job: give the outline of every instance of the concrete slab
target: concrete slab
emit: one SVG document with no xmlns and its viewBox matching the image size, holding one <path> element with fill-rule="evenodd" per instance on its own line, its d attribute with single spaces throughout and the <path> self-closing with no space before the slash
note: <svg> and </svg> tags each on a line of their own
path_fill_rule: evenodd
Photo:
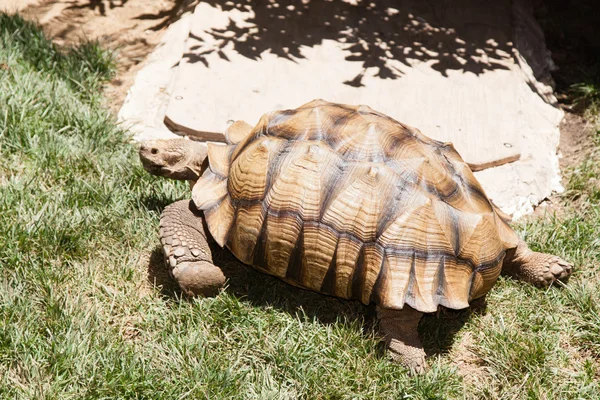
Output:
<svg viewBox="0 0 600 400">
<path fill-rule="evenodd" d="M 38 4 L 41 0 L 2 0 L 0 3 L 0 12 L 3 12 L 11 14 L 19 12 L 23 10 L 32 5 Z"/>
<path fill-rule="evenodd" d="M 519 122 L 517 116 L 524 111 L 518 101 L 529 88 L 525 85 L 521 69 L 512 56 L 511 36 L 512 32 L 511 2 L 507 0 L 491 6 L 468 1 L 439 3 L 424 7 L 422 0 L 401 1 L 402 11 L 377 3 L 367 6 L 338 2 L 328 10 L 309 3 L 296 10 L 295 2 L 278 1 L 279 7 L 234 7 L 229 10 L 218 4 L 201 3 L 194 13 L 191 33 L 166 114 L 167 124 L 189 134 L 207 140 L 220 140 L 230 120 L 243 119 L 254 125 L 263 113 L 274 109 L 292 108 L 316 98 L 351 104 L 365 104 L 418 128 L 428 135 L 444 141 L 452 141 L 469 164 L 478 170 L 516 160 L 520 157 Z M 341 17 L 356 21 L 357 28 L 342 32 L 348 24 L 339 22 Z M 304 46 L 307 36 L 321 36 L 321 40 L 311 46 Z M 275 41 L 261 52 L 252 44 L 261 45 L 263 40 Z M 453 26 L 476 26 L 459 33 Z M 287 51 L 275 48 L 275 42 Z M 279 36 L 291 36 L 284 40 Z"/>
<path fill-rule="evenodd" d="M 197 138 L 221 141 L 223 132 L 231 122 L 242 119 L 254 125 L 262 114 L 273 109 L 292 108 L 316 98 L 347 103 L 366 104 L 399 120 L 417 127 L 424 133 L 439 140 L 452 141 L 467 161 L 477 168 L 506 163 L 476 173 L 489 196 L 505 211 L 517 219 L 555 190 L 561 190 L 556 150 L 562 113 L 550 104 L 555 101 L 547 81 L 548 59 L 543 39 L 526 0 L 502 1 L 481 5 L 474 1 L 383 1 L 366 4 L 351 1 L 321 2 L 279 0 L 274 2 L 205 1 L 197 7 L 184 54 L 174 81 L 165 119 L 169 125 Z"/>
<path fill-rule="evenodd" d="M 141 141 L 159 138 L 174 138 L 178 136 L 168 129 L 164 123 L 165 112 L 171 95 L 173 79 L 185 50 L 185 44 L 190 32 L 191 20 L 191 14 L 184 15 L 167 29 L 159 44 L 145 61 L 145 65 L 137 74 L 134 83 L 128 92 L 125 101 L 118 114 L 118 119 L 134 136 L 134 140 Z"/>
</svg>

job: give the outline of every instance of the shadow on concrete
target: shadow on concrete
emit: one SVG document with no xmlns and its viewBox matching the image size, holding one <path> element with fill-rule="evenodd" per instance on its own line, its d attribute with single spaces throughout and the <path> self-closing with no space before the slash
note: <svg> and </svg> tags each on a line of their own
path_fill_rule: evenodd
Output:
<svg viewBox="0 0 600 400">
<path fill-rule="evenodd" d="M 102 15 L 106 15 L 106 8 L 107 6 L 111 9 L 122 7 L 126 4 L 128 0 L 90 0 L 86 3 L 82 4 L 74 4 L 66 8 L 69 9 L 81 9 L 88 8 L 94 11 L 98 11 Z"/>
<path fill-rule="evenodd" d="M 156 31 L 163 29 L 179 19 L 184 13 L 193 11 L 196 6 L 200 1 L 198 0 L 178 0 L 173 3 L 172 7 L 161 11 L 155 14 L 142 14 L 137 17 L 137 19 L 144 20 L 152 20 L 161 21 L 149 29 Z"/>
<path fill-rule="evenodd" d="M 378 71 L 376 76 L 383 79 L 393 79 L 403 75 L 399 70 L 389 65 L 388 60 L 396 60 L 406 63 L 413 61 L 429 61 L 434 69 L 445 75 L 448 70 L 468 71 L 478 74 L 490 69 L 505 67 L 497 62 L 510 56 L 509 37 L 493 38 L 490 34 L 495 28 L 476 21 L 484 18 L 464 11 L 469 9 L 468 5 L 448 5 L 438 2 L 434 6 L 432 2 L 398 1 L 359 2 L 355 5 L 344 1 L 330 2 L 312 1 L 306 4 L 302 1 L 280 0 L 276 3 L 265 1 L 253 2 L 251 6 L 243 2 L 236 3 L 212 1 L 213 5 L 228 11 L 235 8 L 241 11 L 253 11 L 254 16 L 246 20 L 242 26 L 232 20 L 227 28 L 208 32 L 219 42 L 218 47 L 222 48 L 232 43 L 235 51 L 248 58 L 256 59 L 266 50 L 284 59 L 303 58 L 301 47 L 319 45 L 326 39 L 338 41 L 351 53 L 346 59 L 350 61 L 361 61 L 364 69 L 375 67 Z M 345 83 L 353 86 L 362 86 L 360 74 Z M 496 15 L 507 14 L 499 10 Z M 503 21 L 497 21 L 499 26 L 503 26 Z"/>
<path fill-rule="evenodd" d="M 296 0 L 273 0 L 241 1 L 209 0 L 204 2 L 225 11 L 241 11 L 246 20 L 231 20 L 226 28 L 206 31 L 213 39 L 210 44 L 197 37 L 200 43 L 183 56 L 190 62 L 201 62 L 208 66 L 207 54 L 215 53 L 227 60 L 223 48 L 228 47 L 245 57 L 257 60 L 265 50 L 283 58 L 294 60 L 303 58 L 302 47 L 319 45 L 325 40 L 333 40 L 342 44 L 351 53 L 346 60 L 361 62 L 364 69 L 377 68 L 376 76 L 383 79 L 396 79 L 403 73 L 389 63 L 390 59 L 406 63 L 417 61 L 430 63 L 434 69 L 445 75 L 451 70 L 480 74 L 488 70 L 507 68 L 501 61 L 512 58 L 511 5 L 510 1 L 488 2 L 483 7 L 480 1 L 472 0 L 445 1 L 383 0 L 375 2 L 355 0 L 320 1 Z M 188 0 L 159 15 L 140 15 L 140 19 L 165 19 L 155 29 L 159 29 L 184 11 L 191 10 L 197 2 Z M 344 83 L 357 87 L 362 86 L 363 72 Z"/>
</svg>

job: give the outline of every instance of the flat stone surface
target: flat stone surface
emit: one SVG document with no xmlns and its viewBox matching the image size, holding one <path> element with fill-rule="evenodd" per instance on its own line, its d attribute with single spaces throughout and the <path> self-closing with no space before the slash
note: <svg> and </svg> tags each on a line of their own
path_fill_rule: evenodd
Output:
<svg viewBox="0 0 600 400">
<path fill-rule="evenodd" d="M 165 117 L 167 125 L 198 139 L 224 141 L 223 132 L 234 120 L 245 120 L 254 126 L 262 114 L 275 109 L 294 108 L 315 98 L 350 104 L 365 104 L 398 120 L 416 127 L 429 137 L 452 142 L 473 169 L 484 169 L 476 174 L 490 198 L 505 211 L 517 218 L 556 190 L 561 190 L 557 155 L 561 111 L 549 104 L 554 100 L 551 87 L 540 77 L 548 75 L 548 58 L 543 38 L 526 0 L 480 3 L 473 1 L 385 1 L 369 3 L 345 1 L 329 2 L 280 0 L 276 2 L 245 3 L 213 1 L 202 2 L 194 12 L 191 30 L 173 83 Z"/>
<path fill-rule="evenodd" d="M 530 91 L 519 65 L 515 63 L 510 42 L 512 33 L 511 3 L 507 0 L 490 5 L 475 5 L 473 1 L 450 2 L 427 6 L 421 0 L 402 1 L 402 12 L 378 2 L 373 6 L 356 6 L 342 2 L 325 11 L 311 2 L 299 8 L 295 3 L 249 8 L 241 5 L 228 9 L 201 2 L 194 13 L 191 32 L 166 114 L 168 124 L 186 133 L 207 140 L 222 140 L 222 133 L 231 121 L 241 119 L 254 125 L 264 113 L 275 109 L 294 108 L 315 98 L 350 104 L 366 104 L 403 122 L 417 127 L 427 135 L 443 141 L 451 141 L 469 164 L 478 169 L 514 161 L 520 157 L 521 99 Z M 339 21 L 342 17 L 353 21 L 358 28 L 343 33 L 346 23 Z M 452 26 L 474 26 L 461 34 Z M 456 10 L 460 8 L 469 9 L 468 13 Z"/>
<path fill-rule="evenodd" d="M 167 29 L 159 44 L 145 61 L 145 65 L 137 74 L 134 83 L 128 92 L 125 101 L 118 114 L 118 120 L 132 132 L 136 141 L 141 141 L 159 138 L 174 138 L 178 136 L 170 131 L 164 123 L 164 117 L 171 93 L 173 80 L 180 60 L 184 53 L 186 40 L 190 32 L 191 14 L 185 14 Z"/>
<path fill-rule="evenodd" d="M 10 14 L 22 11 L 31 5 L 38 4 L 40 0 L 0 0 L 0 12 L 5 12 Z"/>
</svg>

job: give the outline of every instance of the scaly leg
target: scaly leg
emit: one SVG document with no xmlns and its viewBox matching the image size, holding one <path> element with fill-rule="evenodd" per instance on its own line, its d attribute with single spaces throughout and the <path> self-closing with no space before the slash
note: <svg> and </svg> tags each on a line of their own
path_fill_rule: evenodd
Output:
<svg viewBox="0 0 600 400">
<path fill-rule="evenodd" d="M 402 310 L 396 310 L 377 307 L 377 315 L 379 319 L 379 324 L 380 330 L 384 337 L 388 351 L 394 361 L 400 362 L 412 370 L 413 372 L 420 373 L 424 372 L 426 366 L 425 357 L 425 352 L 423 348 L 419 337 L 417 328 L 423 314 L 406 305 Z"/>
<path fill-rule="evenodd" d="M 572 272 L 572 265 L 558 257 L 550 254 L 541 253 L 530 250 L 525 242 L 521 241 L 516 248 L 511 252 L 507 253 L 503 266 L 503 272 L 522 280 L 538 286 L 546 287 L 558 280 L 566 281 Z"/>
<path fill-rule="evenodd" d="M 208 244 L 208 232 L 205 228 L 203 214 L 195 209 L 190 200 L 183 200 L 174 203 L 165 208 L 161 216 L 160 225 L 160 239 L 163 246 L 163 252 L 171 274 L 175 279 L 184 293 L 190 296 L 215 296 L 225 283 L 225 277 L 220 269 L 213 264 L 211 251 Z"/>
</svg>

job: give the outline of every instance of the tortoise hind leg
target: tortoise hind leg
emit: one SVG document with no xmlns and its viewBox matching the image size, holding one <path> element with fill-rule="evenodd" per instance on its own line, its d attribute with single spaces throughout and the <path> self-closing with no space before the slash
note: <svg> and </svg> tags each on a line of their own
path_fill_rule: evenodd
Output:
<svg viewBox="0 0 600 400">
<path fill-rule="evenodd" d="M 225 277 L 220 269 L 213 264 L 211 251 L 208 242 L 207 230 L 205 227 L 203 214 L 195 209 L 192 203 L 188 200 L 182 200 L 167 206 L 162 213 L 160 223 L 160 239 L 163 246 L 163 251 L 170 273 L 175 279 L 184 293 L 190 296 L 215 296 L 225 283 Z"/>
<path fill-rule="evenodd" d="M 383 334 L 388 352 L 394 361 L 402 363 L 412 371 L 418 373 L 424 372 L 426 366 L 425 357 L 425 353 L 419 337 L 417 328 L 423 314 L 407 305 L 401 310 L 396 310 L 377 307 L 377 315 L 379 319 L 379 325 L 381 333 Z"/>
<path fill-rule="evenodd" d="M 572 265 L 558 257 L 550 254 L 541 253 L 530 250 L 525 242 L 520 241 L 517 247 L 506 255 L 502 270 L 505 274 L 513 276 L 519 279 L 533 284 L 537 286 L 547 287 L 558 280 L 566 281 L 572 272 Z"/>
</svg>

